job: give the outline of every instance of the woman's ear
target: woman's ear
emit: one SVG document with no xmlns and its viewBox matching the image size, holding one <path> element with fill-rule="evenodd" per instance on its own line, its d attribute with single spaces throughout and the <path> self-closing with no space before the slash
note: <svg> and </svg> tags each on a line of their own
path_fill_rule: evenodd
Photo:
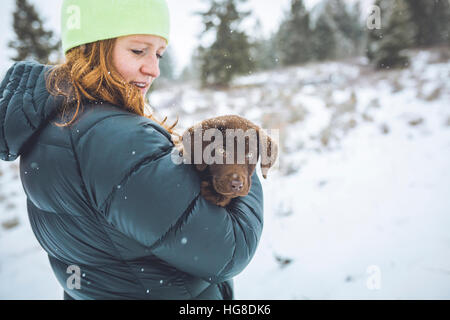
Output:
<svg viewBox="0 0 450 320">
<path fill-rule="evenodd" d="M 277 143 L 260 128 L 258 128 L 258 153 L 261 157 L 261 169 L 264 179 L 266 179 L 268 171 L 274 164 L 278 156 L 278 147 Z"/>
</svg>

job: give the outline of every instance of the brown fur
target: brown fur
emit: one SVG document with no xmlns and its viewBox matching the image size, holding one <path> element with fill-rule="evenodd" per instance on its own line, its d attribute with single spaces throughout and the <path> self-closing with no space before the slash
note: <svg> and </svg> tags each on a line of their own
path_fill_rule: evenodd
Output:
<svg viewBox="0 0 450 320">
<path fill-rule="evenodd" d="M 256 167 L 256 163 L 259 159 L 261 154 L 261 169 L 263 173 L 263 177 L 267 178 L 267 170 L 272 167 L 278 155 L 278 146 L 261 128 L 248 120 L 238 116 L 232 115 L 228 115 L 205 120 L 191 128 L 187 129 L 178 145 L 180 152 L 190 163 L 194 163 L 194 137 L 195 133 L 201 132 L 203 138 L 203 133 L 208 129 L 216 129 L 221 132 L 223 139 L 223 148 L 214 148 L 211 144 L 216 140 L 208 141 L 202 141 L 201 150 L 203 156 L 204 149 L 209 147 L 206 153 L 215 158 L 217 152 L 222 155 L 223 159 L 222 164 L 218 163 L 213 158 L 199 159 L 202 163 L 194 164 L 197 170 L 201 173 L 201 194 L 207 200 L 215 204 L 223 207 L 229 204 L 232 198 L 248 195 L 251 185 L 251 177 Z M 253 129 L 256 135 L 257 141 L 256 150 L 251 147 L 249 143 L 249 139 L 245 139 L 245 159 L 238 160 L 238 140 L 235 138 L 232 144 L 234 148 L 234 158 L 231 162 L 231 157 L 226 149 L 226 129 L 241 129 L 245 132 L 249 129 Z M 259 149 L 262 142 L 267 148 L 267 153 Z M 229 158 L 227 163 L 227 153 Z M 256 156 L 258 159 L 251 158 Z M 215 161 L 212 164 L 211 159 Z"/>
</svg>

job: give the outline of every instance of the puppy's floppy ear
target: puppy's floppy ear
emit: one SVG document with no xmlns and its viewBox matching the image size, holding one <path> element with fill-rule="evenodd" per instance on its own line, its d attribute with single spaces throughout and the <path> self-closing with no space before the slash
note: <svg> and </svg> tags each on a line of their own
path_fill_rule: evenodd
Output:
<svg viewBox="0 0 450 320">
<path fill-rule="evenodd" d="M 203 158 L 203 153 L 204 143 L 202 138 L 203 134 L 203 123 L 199 123 L 189 128 L 183 133 L 182 140 L 182 153 L 183 157 L 188 164 L 194 164 L 196 169 L 199 171 L 204 171 L 208 165 L 204 163 Z M 195 146 L 195 143 L 200 143 L 200 146 Z M 195 152 L 198 152 L 197 157 L 195 157 Z M 196 163 L 195 161 L 200 161 L 200 163 Z"/>
<path fill-rule="evenodd" d="M 275 163 L 278 156 L 278 144 L 260 128 L 258 126 L 258 141 L 259 139 L 258 148 L 258 153 L 261 157 L 261 169 L 264 179 L 266 179 L 268 171 Z"/>
</svg>

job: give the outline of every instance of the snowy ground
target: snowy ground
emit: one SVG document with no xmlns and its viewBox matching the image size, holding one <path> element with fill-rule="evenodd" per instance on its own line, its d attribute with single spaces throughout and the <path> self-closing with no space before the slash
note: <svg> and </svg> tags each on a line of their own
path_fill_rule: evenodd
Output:
<svg viewBox="0 0 450 320">
<path fill-rule="evenodd" d="M 269 173 L 268 179 L 262 181 L 265 194 L 265 226 L 260 245 L 252 262 L 235 280 L 236 299 L 450 299 L 450 170 L 450 63 L 447 49 L 412 52 L 414 64 L 408 69 L 400 71 L 373 72 L 365 64 L 364 58 L 345 62 L 330 62 L 257 74 L 238 79 L 233 89 L 220 92 L 199 90 L 189 85 L 182 85 L 154 92 L 151 103 L 163 115 L 180 115 L 180 131 L 201 119 L 222 114 L 240 114 L 268 129 L 279 129 L 281 150 L 278 169 Z M 25 197 L 17 174 L 18 161 L 0 165 L 0 299 L 61 299 L 62 293 L 49 267 L 46 256 L 34 238 L 26 214 Z M 447 58 L 439 54 L 447 51 Z"/>
</svg>

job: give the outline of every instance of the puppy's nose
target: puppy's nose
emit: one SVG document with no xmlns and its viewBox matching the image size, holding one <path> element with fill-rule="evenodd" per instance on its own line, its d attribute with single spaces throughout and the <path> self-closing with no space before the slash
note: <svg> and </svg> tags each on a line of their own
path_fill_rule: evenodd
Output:
<svg viewBox="0 0 450 320">
<path fill-rule="evenodd" d="M 241 191 L 243 187 L 243 182 L 239 180 L 232 180 L 231 185 L 232 190 L 235 191 Z"/>
</svg>

